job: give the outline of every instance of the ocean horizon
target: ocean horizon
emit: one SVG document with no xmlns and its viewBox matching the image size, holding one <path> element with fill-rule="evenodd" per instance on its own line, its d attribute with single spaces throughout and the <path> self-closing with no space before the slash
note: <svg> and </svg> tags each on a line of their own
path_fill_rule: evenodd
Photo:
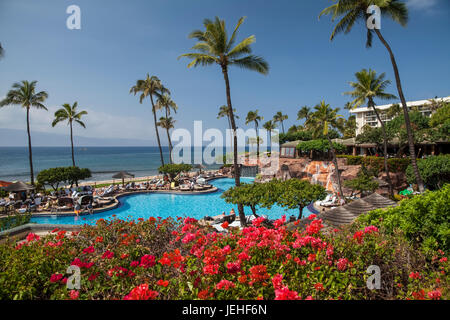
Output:
<svg viewBox="0 0 450 320">
<path fill-rule="evenodd" d="M 85 181 L 94 181 L 111 180 L 114 173 L 124 170 L 133 174 L 137 177 L 141 177 L 158 174 L 158 169 L 161 164 L 160 155 L 158 146 L 139 147 L 129 146 L 109 147 L 76 146 L 74 149 L 76 166 L 83 168 L 89 168 L 93 176 Z M 19 180 L 28 182 L 30 178 L 28 152 L 28 147 L 0 147 L 0 180 L 11 181 Z M 71 152 L 71 147 L 38 147 L 33 147 L 33 162 L 35 178 L 40 171 L 48 168 L 70 166 L 72 165 Z M 165 163 L 169 163 L 169 150 L 168 146 L 162 146 Z M 217 164 L 209 165 L 204 163 L 205 167 L 212 170 L 220 168 L 221 164 Z M 191 163 L 193 163 L 194 153 L 194 146 L 191 149 Z"/>
</svg>

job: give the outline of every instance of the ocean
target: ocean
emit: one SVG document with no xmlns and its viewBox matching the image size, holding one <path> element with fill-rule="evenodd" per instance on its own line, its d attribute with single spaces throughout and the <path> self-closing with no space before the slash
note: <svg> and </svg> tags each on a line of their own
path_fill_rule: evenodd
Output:
<svg viewBox="0 0 450 320">
<path fill-rule="evenodd" d="M 127 171 L 133 174 L 137 177 L 156 175 L 161 164 L 159 151 L 159 147 L 80 147 L 78 146 L 74 148 L 76 165 L 82 168 L 89 168 L 92 173 L 92 177 L 86 180 L 93 181 L 111 180 L 113 174 L 122 170 Z M 28 147 L 0 147 L 0 180 L 11 181 L 21 180 L 26 182 L 30 180 L 29 170 Z M 41 170 L 54 167 L 67 166 L 72 166 L 71 147 L 33 147 L 33 164 L 36 177 Z M 169 163 L 169 152 L 168 147 L 163 147 L 163 152 L 165 163 Z M 205 165 L 207 169 L 217 169 L 221 166 L 219 164 L 211 165 Z M 191 152 L 193 159 L 194 153 L 193 148 Z"/>
</svg>

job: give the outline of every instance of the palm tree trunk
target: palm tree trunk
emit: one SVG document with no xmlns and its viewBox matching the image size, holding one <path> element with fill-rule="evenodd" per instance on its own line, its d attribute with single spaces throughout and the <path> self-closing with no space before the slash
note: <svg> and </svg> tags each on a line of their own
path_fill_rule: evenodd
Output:
<svg viewBox="0 0 450 320">
<path fill-rule="evenodd" d="M 258 125 L 256 121 L 255 123 L 256 136 L 257 148 L 257 160 L 259 160 L 259 138 Z"/>
<path fill-rule="evenodd" d="M 369 103 L 374 111 L 379 122 L 380 122 L 383 134 L 383 145 L 384 149 L 383 150 L 385 171 L 388 184 L 390 197 L 393 199 L 394 196 L 392 183 L 389 170 L 387 158 L 387 146 L 388 140 L 386 132 L 385 125 L 381 119 L 377 109 L 376 109 L 374 104 L 371 100 Z"/>
<path fill-rule="evenodd" d="M 338 164 L 334 148 L 332 144 L 331 138 L 327 134 L 327 138 L 330 145 L 330 149 L 332 153 L 333 162 L 335 167 L 338 185 L 339 193 L 345 203 L 346 201 L 346 200 L 343 193 L 342 188 L 340 174 L 338 166 Z"/>
<path fill-rule="evenodd" d="M 157 123 L 156 112 L 154 104 L 152 95 L 150 95 L 151 102 L 152 106 L 152 110 L 154 118 L 154 123 L 157 139 L 160 154 L 161 162 L 162 166 L 164 166 L 164 160 L 161 145 L 160 140 Z"/>
<path fill-rule="evenodd" d="M 282 120 L 280 121 L 281 123 L 283 134 L 285 134 L 284 124 Z"/>
<path fill-rule="evenodd" d="M 228 72 L 226 66 L 222 66 L 222 70 L 226 86 L 227 105 L 228 105 L 233 133 L 233 163 L 234 167 L 235 185 L 240 187 L 240 169 L 238 165 L 237 139 L 237 132 L 235 120 L 231 101 L 231 97 L 229 81 Z M 238 209 L 241 226 L 246 226 L 245 214 L 242 204 L 238 204 Z"/>
<path fill-rule="evenodd" d="M 30 174 L 31 184 L 34 185 L 34 173 L 33 168 L 32 153 L 31 138 L 30 129 L 29 116 L 29 112 L 30 110 L 28 106 L 27 108 L 27 126 L 28 142 L 29 156 Z"/>
<path fill-rule="evenodd" d="M 75 164 L 74 155 L 73 138 L 73 134 L 72 121 L 70 121 L 70 129 L 71 145 L 72 159 L 73 167 L 77 166 Z"/>
<path fill-rule="evenodd" d="M 395 58 L 393 53 L 388 43 L 383 37 L 381 33 L 378 29 L 374 29 L 378 37 L 383 44 L 385 46 L 389 53 L 395 76 L 397 88 L 402 105 L 407 132 L 408 136 L 408 140 L 410 155 L 411 162 L 418 186 L 420 192 L 424 192 L 424 185 L 418 167 L 415 153 L 414 140 L 409 116 L 409 112 L 403 92 L 399 73 Z"/>
<path fill-rule="evenodd" d="M 173 163 L 172 156 L 172 146 L 170 137 L 169 130 L 170 129 L 166 128 L 168 140 L 169 148 L 169 160 L 171 165 Z M 167 120 L 168 118 L 168 109 L 166 106 L 165 110 L 165 114 Z"/>
</svg>

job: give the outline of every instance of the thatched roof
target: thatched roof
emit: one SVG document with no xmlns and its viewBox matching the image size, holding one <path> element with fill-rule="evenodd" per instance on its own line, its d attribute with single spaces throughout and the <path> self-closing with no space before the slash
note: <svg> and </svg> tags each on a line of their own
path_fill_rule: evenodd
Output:
<svg viewBox="0 0 450 320">
<path fill-rule="evenodd" d="M 397 203 L 374 192 L 372 195 L 366 197 L 352 202 L 346 205 L 329 210 L 319 214 L 319 217 L 323 219 L 330 224 L 338 226 L 351 223 L 360 215 L 373 210 L 389 207 L 398 205 Z"/>
<path fill-rule="evenodd" d="M 121 171 L 111 177 L 114 179 L 118 179 L 133 178 L 134 176 L 134 175 L 125 171 Z"/>
<path fill-rule="evenodd" d="M 13 183 L 4 188 L 5 191 L 12 192 L 19 192 L 33 190 L 34 188 L 34 187 L 25 183 L 21 181 L 19 181 L 14 183 Z"/>
</svg>

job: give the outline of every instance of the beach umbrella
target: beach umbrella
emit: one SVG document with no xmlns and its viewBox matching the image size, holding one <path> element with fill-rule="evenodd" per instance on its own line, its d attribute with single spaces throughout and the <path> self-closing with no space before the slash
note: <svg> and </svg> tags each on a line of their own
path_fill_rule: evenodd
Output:
<svg viewBox="0 0 450 320">
<path fill-rule="evenodd" d="M 25 183 L 21 181 L 19 181 L 14 183 L 13 183 L 4 188 L 5 191 L 12 192 L 19 192 L 33 190 L 34 188 L 34 187 Z"/>
<path fill-rule="evenodd" d="M 204 165 L 200 164 L 196 164 L 194 167 L 197 169 L 199 169 L 199 172 L 201 175 L 202 169 L 206 168 Z"/>
<path fill-rule="evenodd" d="M 136 176 L 132 174 L 125 171 L 121 171 L 111 177 L 114 179 L 122 179 L 122 183 L 124 186 L 124 179 L 127 178 L 133 178 Z"/>
<path fill-rule="evenodd" d="M 12 182 L 9 182 L 0 180 L 0 189 L 4 188 L 12 184 Z"/>
</svg>

